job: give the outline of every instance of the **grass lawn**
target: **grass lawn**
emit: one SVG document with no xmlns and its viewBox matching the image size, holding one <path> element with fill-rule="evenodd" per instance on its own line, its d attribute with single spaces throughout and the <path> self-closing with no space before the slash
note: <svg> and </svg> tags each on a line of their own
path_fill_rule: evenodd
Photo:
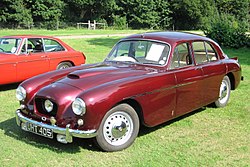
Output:
<svg viewBox="0 0 250 167">
<path fill-rule="evenodd" d="M 37 29 L 29 29 L 31 30 L 23 29 L 1 29 L 0 32 L 0 38 L 1 36 L 14 35 L 18 35 L 29 34 L 38 35 L 36 34 L 43 35 L 53 36 L 74 35 L 86 35 L 111 34 L 130 34 L 144 32 L 147 30 L 129 30 L 131 29 L 125 30 L 116 30 L 108 29 L 104 30 L 100 29 L 95 30 L 81 29 L 63 29 L 55 30 Z"/>
<path fill-rule="evenodd" d="M 208 107 L 200 109 L 188 115 L 175 120 L 153 128 L 148 128 L 142 127 L 138 136 L 133 145 L 127 149 L 119 152 L 109 153 L 99 151 L 94 145 L 92 140 L 78 139 L 74 139 L 74 143 L 65 145 L 59 143 L 55 140 L 48 139 L 22 131 L 16 125 L 14 117 L 14 112 L 19 106 L 15 98 L 15 89 L 17 85 L 2 86 L 0 94 L 0 158 L 1 166 L 99 166 L 97 167 L 106 166 L 157 166 L 238 166 L 249 166 L 250 162 L 250 95 L 250 57 L 250 48 L 246 49 L 223 49 L 231 57 L 238 56 L 242 67 L 245 79 L 241 84 L 238 89 L 231 93 L 231 98 L 228 105 L 224 108 L 217 109 Z M 65 39 L 63 40 L 76 49 L 84 52 L 87 57 L 87 63 L 99 62 L 103 60 L 112 47 L 120 38 L 118 37 L 108 37 L 110 38 L 86 39 Z"/>
</svg>

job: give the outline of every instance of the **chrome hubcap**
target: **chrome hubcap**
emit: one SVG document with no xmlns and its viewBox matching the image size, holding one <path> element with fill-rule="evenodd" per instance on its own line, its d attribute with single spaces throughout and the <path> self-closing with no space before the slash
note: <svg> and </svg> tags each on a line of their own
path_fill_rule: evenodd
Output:
<svg viewBox="0 0 250 167">
<path fill-rule="evenodd" d="M 226 81 L 222 81 L 220 88 L 220 98 L 219 98 L 221 103 L 225 103 L 227 100 L 228 92 L 229 88 L 228 90 L 228 85 Z"/>
<path fill-rule="evenodd" d="M 120 138 L 125 135 L 127 131 L 127 127 L 125 122 L 123 121 L 120 122 L 120 121 L 116 123 L 114 123 L 114 124 L 111 131 L 113 136 L 116 138 Z"/>
<path fill-rule="evenodd" d="M 64 65 L 59 68 L 61 69 L 65 69 L 70 67 L 68 65 Z"/>
<path fill-rule="evenodd" d="M 104 137 L 107 142 L 112 145 L 117 146 L 121 145 L 127 142 L 130 138 L 132 134 L 133 130 L 133 123 L 132 119 L 129 114 L 128 114 L 124 112 L 120 111 L 112 114 L 107 118 L 104 124 L 103 131 Z"/>
</svg>

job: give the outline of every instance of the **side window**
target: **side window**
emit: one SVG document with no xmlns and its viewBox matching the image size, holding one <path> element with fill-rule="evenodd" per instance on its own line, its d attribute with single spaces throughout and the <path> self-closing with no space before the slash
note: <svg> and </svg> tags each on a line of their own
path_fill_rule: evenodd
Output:
<svg viewBox="0 0 250 167">
<path fill-rule="evenodd" d="M 217 56 L 216 53 L 209 43 L 201 41 L 197 42 L 193 42 L 193 45 L 192 43 L 195 59 L 197 64 L 201 64 L 206 63 L 211 61 L 215 61 L 217 60 Z"/>
<path fill-rule="evenodd" d="M 44 39 L 44 43 L 45 51 L 48 52 L 60 51 L 64 51 L 65 50 L 57 41 L 50 39 Z"/>
<path fill-rule="evenodd" d="M 207 55 L 206 56 L 206 51 L 205 47 L 204 42 L 200 41 L 201 42 L 194 42 L 192 43 L 194 54 L 195 59 L 197 64 L 202 64 L 208 62 Z"/>
<path fill-rule="evenodd" d="M 38 53 L 38 52 L 42 52 L 44 51 L 42 39 L 40 38 L 29 38 L 27 42 L 27 52 Z"/>
<path fill-rule="evenodd" d="M 34 45 L 31 40 L 28 40 L 27 47 L 27 51 L 29 52 L 33 52 L 35 47 L 35 43 Z"/>
<path fill-rule="evenodd" d="M 21 52 L 22 53 L 28 53 L 32 52 L 33 53 L 41 52 L 45 51 L 43 49 L 42 39 L 40 38 L 30 38 L 26 40 L 25 41 L 22 47 Z"/>
<path fill-rule="evenodd" d="M 184 43 L 180 44 L 176 47 L 175 47 L 171 63 L 171 67 L 169 68 L 173 69 L 175 68 L 184 67 L 190 65 L 194 64 L 193 63 L 192 56 L 191 56 L 188 43 Z"/>
<path fill-rule="evenodd" d="M 207 53 L 208 60 L 211 62 L 212 61 L 216 61 L 217 59 L 217 55 L 213 48 L 212 47 L 209 43 L 205 42 L 205 45 Z"/>
</svg>

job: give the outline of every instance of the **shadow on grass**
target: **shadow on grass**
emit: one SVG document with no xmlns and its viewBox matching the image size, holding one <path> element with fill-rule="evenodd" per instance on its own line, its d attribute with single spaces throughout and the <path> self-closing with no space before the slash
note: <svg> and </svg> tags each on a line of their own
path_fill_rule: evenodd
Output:
<svg viewBox="0 0 250 167">
<path fill-rule="evenodd" d="M 73 154 L 79 152 L 80 152 L 81 148 L 93 151 L 101 152 L 95 144 L 93 140 L 94 139 L 85 139 L 75 138 L 73 139 L 73 143 L 69 144 L 62 144 L 56 141 L 55 136 L 54 139 L 50 139 L 21 130 L 16 124 L 15 118 L 12 118 L 5 121 L 1 122 L 0 123 L 0 127 L 4 132 L 4 134 L 15 139 L 16 140 L 29 144 L 35 147 L 44 149 L 45 148 L 53 151 L 59 153 L 65 152 Z M 155 127 L 148 127 L 142 126 L 139 133 L 138 137 L 143 136 L 160 129 L 172 124 L 173 123 L 181 120 L 185 118 L 193 115 L 205 110 L 206 108 L 204 107 L 184 115 L 157 126 Z"/>
<path fill-rule="evenodd" d="M 5 121 L 1 122 L 0 123 L 0 127 L 4 132 L 4 134 L 15 139 L 16 140 L 29 144 L 35 147 L 44 149 L 45 148 L 53 151 L 59 153 L 65 152 L 74 154 L 72 153 L 80 152 L 80 148 L 81 148 L 93 151 L 99 151 L 99 150 L 94 144 L 93 140 L 91 139 L 83 139 L 75 138 L 73 139 L 73 143 L 68 144 L 64 144 L 57 142 L 56 137 L 55 135 L 53 139 L 49 139 L 32 133 L 26 132 L 20 129 L 16 124 L 15 118 L 12 118 Z"/>
<path fill-rule="evenodd" d="M 166 122 L 154 127 L 151 127 L 141 126 L 140 131 L 138 135 L 138 137 L 143 136 L 155 131 L 170 125 L 181 120 L 193 115 L 194 115 L 207 109 L 205 108 L 207 107 L 203 107 L 201 108 L 196 110 L 192 112 L 186 114 L 182 116 L 180 116 L 171 120 Z"/>
<path fill-rule="evenodd" d="M 16 83 L 12 84 L 0 85 L 0 93 L 2 91 L 6 91 L 16 89 L 20 83 Z"/>
</svg>

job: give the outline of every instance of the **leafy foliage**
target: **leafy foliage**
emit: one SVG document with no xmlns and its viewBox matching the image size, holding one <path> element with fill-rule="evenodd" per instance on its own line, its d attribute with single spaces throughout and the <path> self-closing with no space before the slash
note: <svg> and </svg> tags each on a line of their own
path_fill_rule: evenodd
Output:
<svg viewBox="0 0 250 167">
<path fill-rule="evenodd" d="M 129 26 L 130 26 L 137 29 L 145 28 L 158 27 L 156 28 L 162 27 L 160 28 L 165 27 L 169 25 L 169 12 L 170 14 L 169 6 L 168 2 L 163 0 L 153 1 L 155 0 L 147 0 L 149 1 L 139 0 L 136 1 L 132 0 L 117 0 L 117 5 L 121 8 L 118 12 L 119 14 L 120 12 L 122 16 L 125 16 L 128 22 Z"/>
<path fill-rule="evenodd" d="M 30 0 L 31 9 L 33 18 L 36 22 L 39 22 L 39 26 L 38 24 L 36 25 L 42 28 L 53 29 L 57 29 L 57 25 L 59 21 L 59 20 L 62 16 L 65 4 L 60 0 L 45 0 L 47 1 L 41 0 Z"/>
<path fill-rule="evenodd" d="M 117 29 L 125 29 L 127 26 L 127 21 L 125 15 L 124 17 L 120 17 L 117 15 L 115 16 L 114 17 L 114 27 Z"/>
<path fill-rule="evenodd" d="M 184 30 L 182 29 L 191 30 L 199 29 L 203 23 L 203 19 L 204 17 L 213 16 L 215 11 L 216 11 L 215 5 L 213 0 L 192 0 L 194 1 L 188 0 L 177 0 L 179 1 L 172 0 L 171 2 L 172 12 L 171 16 L 173 20 L 173 24 L 175 28 L 175 29 L 180 30 L 178 29 Z"/>
<path fill-rule="evenodd" d="M 221 45 L 227 47 L 238 48 L 249 45 L 249 38 L 246 34 L 247 28 L 244 22 L 237 20 L 233 15 L 227 14 L 221 14 L 209 21 L 210 24 L 205 24 L 209 26 L 205 27 L 204 26 L 204 31 L 207 36 L 213 39 L 219 43 Z"/>
<path fill-rule="evenodd" d="M 31 25 L 33 21 L 31 14 L 31 10 L 26 8 L 26 4 L 25 4 L 24 0 L 14 0 L 16 1 L 8 0 L 2 0 L 1 4 L 0 5 L 0 22 L 4 22 L 11 23 L 15 25 L 15 27 L 20 27 L 18 26 L 22 25 L 25 27 L 29 27 L 30 23 Z"/>
<path fill-rule="evenodd" d="M 30 28 L 30 25 L 34 23 L 34 26 L 40 28 L 57 29 L 59 25 L 64 28 L 73 24 L 71 23 L 83 22 L 98 20 L 112 26 L 113 24 L 117 28 L 121 28 L 128 27 L 136 29 L 142 29 L 146 28 L 155 29 L 166 29 L 185 30 L 204 29 L 204 27 L 211 27 L 211 23 L 213 23 L 215 18 L 223 14 L 228 14 L 233 16 L 245 30 L 249 31 L 249 25 L 250 13 L 249 15 L 250 0 L 168 0 L 170 1 L 162 0 L 98 0 L 18 0 L 14 1 L 10 0 L 2 0 L 0 4 L 0 26 L 11 24 L 12 28 L 25 27 Z"/>
</svg>

